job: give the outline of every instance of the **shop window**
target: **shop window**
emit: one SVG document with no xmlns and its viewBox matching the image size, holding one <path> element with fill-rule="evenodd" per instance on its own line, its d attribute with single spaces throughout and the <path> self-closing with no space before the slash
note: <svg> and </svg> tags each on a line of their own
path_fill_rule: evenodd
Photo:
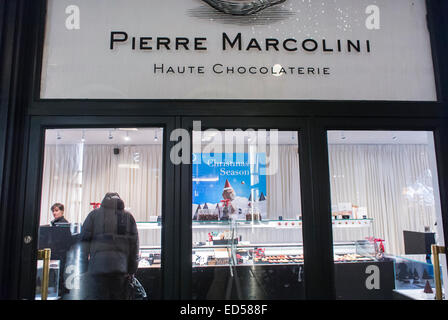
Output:
<svg viewBox="0 0 448 320">
<path fill-rule="evenodd" d="M 51 248 L 50 278 L 48 299 L 125 299 L 127 294 L 123 287 L 126 283 L 125 274 L 135 272 L 135 276 L 152 299 L 160 298 L 161 282 L 162 158 L 163 128 L 116 128 L 104 129 L 87 128 L 83 129 L 56 129 L 46 130 L 41 194 L 41 204 L 39 238 L 39 249 Z M 41 299 L 42 279 L 42 261 L 39 261 L 36 294 L 37 299 Z"/>
<path fill-rule="evenodd" d="M 298 133 L 272 130 L 268 131 L 230 131 L 205 130 L 207 131 L 194 131 L 193 139 L 192 186 L 192 237 L 193 290 L 192 294 L 194 299 L 300 299 L 304 298 L 302 223 L 300 186 Z"/>
<path fill-rule="evenodd" d="M 336 293 L 338 299 L 388 299 L 405 298 L 433 300 L 435 295 L 434 258 L 431 254 L 431 244 L 444 244 L 442 228 L 433 132 L 377 131 L 328 131 L 328 145 L 331 191 L 331 208 L 333 231 Z M 446 264 L 442 263 L 442 278 L 446 279 Z"/>
</svg>

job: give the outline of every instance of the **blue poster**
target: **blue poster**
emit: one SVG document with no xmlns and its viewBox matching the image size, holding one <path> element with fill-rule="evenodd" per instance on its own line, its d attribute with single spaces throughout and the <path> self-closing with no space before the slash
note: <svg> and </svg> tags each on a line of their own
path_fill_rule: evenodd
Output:
<svg viewBox="0 0 448 320">
<path fill-rule="evenodd" d="M 198 211 L 205 210 L 217 220 L 221 217 L 223 209 L 227 206 L 231 207 L 230 213 L 239 215 L 237 218 L 242 218 L 248 212 L 253 212 L 254 209 L 265 217 L 267 196 L 266 191 L 266 157 L 265 153 L 193 153 L 193 218 L 197 217 Z"/>
</svg>

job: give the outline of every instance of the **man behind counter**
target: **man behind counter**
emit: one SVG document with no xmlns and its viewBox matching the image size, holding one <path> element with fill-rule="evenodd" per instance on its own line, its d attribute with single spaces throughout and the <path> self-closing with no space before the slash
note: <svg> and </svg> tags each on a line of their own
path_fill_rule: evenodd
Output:
<svg viewBox="0 0 448 320">
<path fill-rule="evenodd" d="M 54 226 L 55 226 L 56 223 L 68 223 L 68 222 L 64 217 L 64 205 L 60 203 L 56 203 L 52 205 L 51 210 L 55 219 L 52 222 L 51 220 L 51 225 Z"/>
</svg>

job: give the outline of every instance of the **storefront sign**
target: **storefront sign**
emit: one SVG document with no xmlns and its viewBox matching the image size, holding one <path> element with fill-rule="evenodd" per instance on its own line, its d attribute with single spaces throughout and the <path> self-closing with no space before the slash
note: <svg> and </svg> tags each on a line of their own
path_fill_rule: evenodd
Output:
<svg viewBox="0 0 448 320">
<path fill-rule="evenodd" d="M 425 4 L 424 0 L 336 0 L 332 1 L 254 0 L 185 0 L 181 1 L 115 0 L 49 0 L 41 86 L 41 98 L 174 99 L 311 99 L 336 100 L 436 100 L 436 95 Z"/>
</svg>

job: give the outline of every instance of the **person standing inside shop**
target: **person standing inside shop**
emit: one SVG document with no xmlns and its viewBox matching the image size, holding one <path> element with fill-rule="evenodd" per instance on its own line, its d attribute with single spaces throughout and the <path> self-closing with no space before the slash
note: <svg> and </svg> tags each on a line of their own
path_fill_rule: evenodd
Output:
<svg viewBox="0 0 448 320">
<path fill-rule="evenodd" d="M 85 220 L 82 228 L 81 237 L 81 264 L 82 270 L 86 272 L 85 291 L 86 299 L 93 300 L 124 300 L 129 298 L 129 292 L 127 291 L 129 278 L 136 273 L 138 266 L 139 241 L 136 223 L 131 213 L 123 209 L 125 206 L 123 201 L 117 193 L 107 193 L 103 199 L 100 207 L 91 211 Z"/>
<path fill-rule="evenodd" d="M 54 217 L 54 220 L 51 221 L 51 225 L 54 226 L 55 226 L 56 223 L 68 223 L 64 216 L 64 205 L 60 203 L 56 203 L 51 206 L 51 210 Z"/>
</svg>

